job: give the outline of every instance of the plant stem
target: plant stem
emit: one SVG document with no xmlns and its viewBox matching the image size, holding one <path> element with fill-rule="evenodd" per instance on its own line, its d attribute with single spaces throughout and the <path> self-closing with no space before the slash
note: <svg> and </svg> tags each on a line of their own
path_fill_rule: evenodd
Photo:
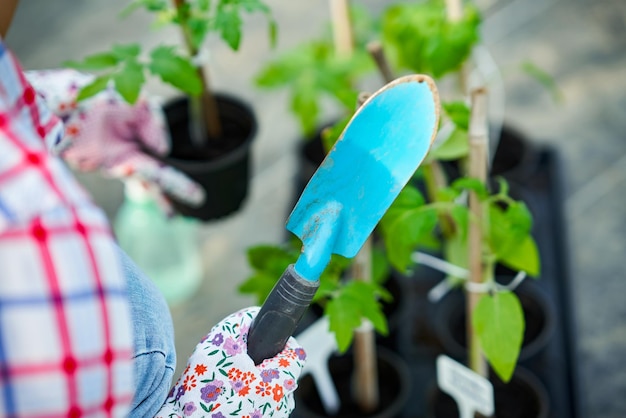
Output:
<svg viewBox="0 0 626 418">
<path fill-rule="evenodd" d="M 332 22 L 335 51 L 338 55 L 346 58 L 352 55 L 354 48 L 354 43 L 352 26 L 350 17 L 349 0 L 330 0 L 330 11 Z"/>
<path fill-rule="evenodd" d="M 208 76 L 200 64 L 196 70 L 203 86 L 202 93 L 198 96 L 190 97 L 190 105 L 189 109 L 190 119 L 190 134 L 193 143 L 198 146 L 202 146 L 205 142 L 207 136 L 214 139 L 220 137 L 222 133 L 222 129 L 218 111 L 217 103 L 211 90 Z M 186 0 L 173 0 L 175 6 L 177 10 L 184 41 L 189 54 L 192 57 L 198 55 L 198 48 L 194 45 L 188 23 L 187 11 L 185 10 Z"/>
<path fill-rule="evenodd" d="M 423 165 L 423 172 L 428 198 L 430 203 L 438 202 L 437 194 L 437 190 L 447 187 L 447 182 L 440 163 L 434 160 L 426 164 Z M 454 222 L 448 214 L 444 213 L 438 212 L 439 223 L 441 226 L 441 231 L 445 239 L 451 238 L 455 231 L 455 227 Z"/>
<path fill-rule="evenodd" d="M 487 177 L 487 139 L 488 129 L 486 107 L 486 92 L 483 88 L 472 92 L 471 99 L 471 110 L 469 130 L 469 143 L 470 147 L 469 160 L 469 176 L 480 180 L 485 184 Z M 469 209 L 474 221 L 470 223 L 468 234 L 469 266 L 470 275 L 469 281 L 475 283 L 484 283 L 483 266 L 483 227 L 487 220 L 486 204 L 480 200 L 475 192 L 470 192 L 469 199 Z M 487 365 L 482 353 L 478 339 L 472 325 L 473 312 L 482 295 L 478 292 L 467 291 L 467 311 L 466 315 L 467 321 L 467 332 L 469 367 L 482 376 L 487 377 Z"/>
<path fill-rule="evenodd" d="M 386 58 L 383 47 L 380 41 L 373 41 L 367 44 L 367 49 L 369 53 L 372 57 L 375 62 L 380 73 L 385 83 L 388 83 L 394 80 L 395 78 L 392 71 L 388 61 Z"/>
</svg>

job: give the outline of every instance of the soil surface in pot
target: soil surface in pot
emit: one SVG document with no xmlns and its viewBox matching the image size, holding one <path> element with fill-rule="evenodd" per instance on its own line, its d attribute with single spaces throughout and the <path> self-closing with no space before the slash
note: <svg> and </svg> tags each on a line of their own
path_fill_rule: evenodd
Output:
<svg viewBox="0 0 626 418">
<path fill-rule="evenodd" d="M 395 364 L 389 361 L 387 356 L 383 355 L 379 356 L 378 366 L 379 386 L 379 407 L 371 413 L 365 413 L 361 412 L 358 405 L 353 402 L 351 394 L 353 373 L 354 369 L 353 356 L 347 355 L 330 357 L 329 368 L 340 398 L 341 408 L 334 417 L 340 418 L 385 417 L 391 418 L 400 412 L 408 392 L 409 380 L 401 375 L 403 371 L 396 368 L 403 367 L 403 363 Z M 296 408 L 293 417 L 324 417 L 329 416 L 325 411 L 316 389 L 312 378 L 309 374 L 301 379 L 296 394 Z"/>
<path fill-rule="evenodd" d="M 495 418 L 534 418 L 545 417 L 548 407 L 542 393 L 542 388 L 535 389 L 531 382 L 524 379 L 520 379 L 518 375 L 514 375 L 510 382 L 506 384 L 496 377 L 492 377 L 491 380 L 494 386 Z M 432 416 L 436 418 L 452 418 L 459 417 L 459 413 L 457 405 L 453 398 L 437 389 L 433 393 L 432 405 L 433 411 Z"/>
</svg>

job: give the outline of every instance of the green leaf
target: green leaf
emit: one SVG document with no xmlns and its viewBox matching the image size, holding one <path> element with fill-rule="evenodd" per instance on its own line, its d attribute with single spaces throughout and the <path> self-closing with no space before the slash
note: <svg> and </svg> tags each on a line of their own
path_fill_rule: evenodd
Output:
<svg viewBox="0 0 626 418">
<path fill-rule="evenodd" d="M 345 352 L 349 347 L 353 337 L 354 330 L 360 326 L 363 318 L 370 320 L 377 331 L 383 334 L 388 333 L 387 323 L 379 300 L 381 297 L 389 300 L 390 296 L 387 291 L 374 283 L 355 281 L 351 281 L 340 289 L 337 295 L 326 304 L 325 314 L 329 317 L 330 329 L 335 334 L 340 352 Z"/>
<path fill-rule="evenodd" d="M 390 266 L 386 255 L 384 251 L 378 247 L 374 247 L 372 251 L 372 281 L 377 284 L 381 285 L 389 278 L 390 270 Z"/>
<path fill-rule="evenodd" d="M 137 58 L 141 51 L 140 45 L 136 44 L 126 44 L 122 45 L 118 44 L 113 46 L 111 51 L 114 56 L 119 60 L 123 60 L 133 58 Z"/>
<path fill-rule="evenodd" d="M 425 204 L 425 199 L 418 189 L 410 184 L 407 184 L 401 191 L 383 217 L 380 224 L 383 229 L 388 229 L 400 215 L 404 214 L 406 211 L 415 209 Z"/>
<path fill-rule="evenodd" d="M 280 274 L 286 269 L 288 265 L 294 263 L 297 259 L 299 253 L 291 249 L 289 250 L 285 248 L 273 245 L 258 245 L 249 248 L 247 251 L 247 256 L 249 264 L 256 270 L 274 273 L 278 272 Z"/>
<path fill-rule="evenodd" d="M 145 81 L 144 73 L 144 69 L 142 65 L 135 61 L 127 61 L 121 71 L 117 72 L 113 77 L 116 89 L 125 100 L 130 104 L 134 104 L 139 96 L 142 86 Z"/>
<path fill-rule="evenodd" d="M 458 101 L 452 102 L 442 103 L 442 107 L 447 115 L 454 124 L 458 128 L 462 130 L 467 131 L 469 126 L 470 108 L 463 102 Z"/>
<path fill-rule="evenodd" d="M 119 61 L 115 54 L 111 52 L 105 52 L 92 55 L 85 57 L 82 62 L 74 61 L 69 61 L 62 64 L 66 67 L 72 68 L 83 71 L 92 71 L 105 69 L 115 67 Z"/>
<path fill-rule="evenodd" d="M 325 314 L 329 319 L 329 330 L 334 333 L 336 338 L 339 351 L 344 352 L 348 349 L 352 341 L 354 330 L 360 326 L 362 319 L 358 311 L 358 303 L 355 301 L 338 297 L 328 302 L 325 309 Z"/>
<path fill-rule="evenodd" d="M 532 224 L 532 215 L 523 202 L 513 202 L 504 209 L 495 201 L 489 205 L 489 224 L 488 242 L 492 251 L 496 256 L 498 260 L 516 251 L 531 232 Z"/>
<path fill-rule="evenodd" d="M 478 28 L 480 23 L 480 17 L 476 8 L 471 5 L 466 5 L 462 19 L 456 23 L 449 22 L 446 16 L 444 2 L 436 0 L 431 0 L 425 2 L 402 4 L 389 7 L 384 14 L 382 29 L 385 45 L 391 60 L 397 67 L 406 68 L 418 73 L 428 73 L 438 78 L 447 73 L 458 70 L 469 56 L 472 48 L 479 40 Z"/>
<path fill-rule="evenodd" d="M 239 15 L 239 12 L 234 4 L 224 3 L 220 3 L 216 16 L 215 24 L 215 28 L 219 31 L 222 38 L 234 51 L 238 50 L 241 39 L 241 31 L 242 21 Z"/>
<path fill-rule="evenodd" d="M 429 160 L 449 161 L 454 160 L 467 156 L 469 152 L 469 143 L 467 131 L 456 128 L 452 133 L 445 141 L 444 143 L 433 149 L 429 152 L 428 157 Z"/>
<path fill-rule="evenodd" d="M 298 118 L 302 127 L 303 132 L 308 136 L 312 135 L 315 130 L 319 112 L 318 95 L 316 90 L 312 89 L 299 89 L 301 90 L 294 91 L 291 100 L 291 109 Z"/>
<path fill-rule="evenodd" d="M 528 234 L 518 245 L 514 246 L 507 252 L 500 254 L 498 261 L 499 261 L 506 266 L 518 271 L 523 271 L 533 277 L 539 276 L 541 268 L 539 252 L 535 240 Z"/>
<path fill-rule="evenodd" d="M 454 189 L 459 190 L 457 191 L 467 190 L 475 192 L 481 200 L 487 199 L 489 195 L 486 185 L 480 180 L 475 178 L 468 177 L 464 177 L 454 181 L 451 186 Z"/>
<path fill-rule="evenodd" d="M 479 340 L 482 349 L 487 359 L 496 373 L 504 382 L 508 382 L 512 376 L 518 359 L 522 344 L 525 325 L 521 304 L 515 293 L 508 292 L 498 292 L 493 295 L 485 295 L 481 297 L 472 315 L 472 323 Z"/>
<path fill-rule="evenodd" d="M 79 92 L 76 99 L 77 101 L 81 101 L 93 96 L 106 88 L 111 78 L 111 75 L 104 75 L 98 77 L 91 83 L 83 87 Z"/>
<path fill-rule="evenodd" d="M 341 119 L 333 125 L 325 129 L 321 133 L 321 138 L 323 146 L 325 153 L 329 153 L 332 148 L 338 139 L 341 135 L 351 119 L 351 114 Z"/>
<path fill-rule="evenodd" d="M 416 208 L 407 210 L 397 216 L 390 225 L 384 228 L 385 236 L 384 234 L 386 249 L 390 262 L 399 272 L 405 272 L 412 263 L 412 254 L 421 242 L 429 239 L 437 222 L 437 213 L 436 209 L 426 206 Z"/>
<path fill-rule="evenodd" d="M 262 272 L 258 272 L 250 277 L 238 287 L 238 291 L 243 294 L 248 294 L 256 296 L 256 300 L 258 304 L 262 304 L 265 300 L 280 277 Z"/>
<path fill-rule="evenodd" d="M 149 68 L 152 73 L 159 76 L 163 81 L 191 95 L 198 95 L 202 92 L 203 86 L 196 69 L 189 60 L 176 55 L 172 47 L 165 46 L 161 46 L 154 49 L 151 53 L 151 61 L 149 64 Z"/>
</svg>

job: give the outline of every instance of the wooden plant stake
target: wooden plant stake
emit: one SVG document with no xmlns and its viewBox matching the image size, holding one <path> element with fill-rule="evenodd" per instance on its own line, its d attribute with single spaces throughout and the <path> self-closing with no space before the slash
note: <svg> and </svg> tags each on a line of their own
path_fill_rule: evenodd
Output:
<svg viewBox="0 0 626 418">
<path fill-rule="evenodd" d="M 456 23 L 463 19 L 463 9 L 462 0 L 445 0 L 447 19 L 450 23 Z M 468 74 L 467 65 L 464 63 L 459 70 L 459 81 L 460 89 L 463 95 L 467 94 L 468 86 Z"/>
<path fill-rule="evenodd" d="M 354 48 L 353 30 L 350 17 L 349 0 L 330 0 L 330 10 L 332 23 L 335 51 L 339 56 L 348 57 L 352 55 Z"/>
<path fill-rule="evenodd" d="M 379 395 L 375 335 L 372 324 L 367 320 L 363 320 L 361 327 L 355 331 L 353 348 L 354 354 L 353 397 L 362 412 L 368 413 L 374 411 L 379 405 Z M 365 242 L 363 246 L 354 259 L 350 272 L 351 279 L 368 282 L 372 280 L 372 240 L 371 235 Z M 369 98 L 369 93 L 361 93 L 358 98 L 358 108 Z"/>
<path fill-rule="evenodd" d="M 469 176 L 480 180 L 485 184 L 487 177 L 488 128 L 487 115 L 487 97 L 485 89 L 478 89 L 471 92 L 471 112 L 469 124 Z M 482 250 L 483 226 L 488 220 L 486 214 L 486 208 L 474 191 L 470 191 L 469 198 L 470 219 L 468 235 L 469 267 L 470 276 L 468 281 L 478 287 L 483 283 L 483 269 Z M 469 367 L 483 377 L 487 377 L 487 365 L 482 353 L 478 339 L 472 325 L 472 316 L 475 308 L 482 294 L 473 290 L 466 290 L 467 301 L 466 324 L 469 358 Z"/>
<path fill-rule="evenodd" d="M 201 94 L 195 97 L 190 97 L 190 112 L 191 126 L 190 133 L 192 141 L 196 146 L 201 146 L 205 144 L 207 134 L 209 138 L 219 138 L 222 133 L 222 129 L 218 111 L 217 103 L 214 96 L 211 91 L 208 76 L 201 65 L 198 65 L 197 72 L 203 87 Z M 192 57 L 197 55 L 199 51 L 193 44 L 188 25 L 186 13 L 183 8 L 188 0 L 173 0 L 174 4 L 177 9 L 184 40 L 187 50 Z"/>
<path fill-rule="evenodd" d="M 372 57 L 385 83 L 386 84 L 394 80 L 395 78 L 388 62 L 384 53 L 383 47 L 380 41 L 372 41 L 367 44 L 367 49 L 369 53 Z"/>
</svg>

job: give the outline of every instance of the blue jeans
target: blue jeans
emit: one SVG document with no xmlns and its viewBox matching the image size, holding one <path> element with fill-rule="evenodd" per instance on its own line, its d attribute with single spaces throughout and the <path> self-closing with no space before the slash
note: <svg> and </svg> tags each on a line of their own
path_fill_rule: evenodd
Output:
<svg viewBox="0 0 626 418">
<path fill-rule="evenodd" d="M 118 247 L 128 288 L 133 324 L 134 342 L 134 374 L 136 390 L 132 405 L 130 417 L 152 417 L 157 413 L 164 402 L 170 389 L 176 365 L 173 324 L 169 309 L 162 295 L 151 281 L 145 276 L 128 256 Z"/>
</svg>

